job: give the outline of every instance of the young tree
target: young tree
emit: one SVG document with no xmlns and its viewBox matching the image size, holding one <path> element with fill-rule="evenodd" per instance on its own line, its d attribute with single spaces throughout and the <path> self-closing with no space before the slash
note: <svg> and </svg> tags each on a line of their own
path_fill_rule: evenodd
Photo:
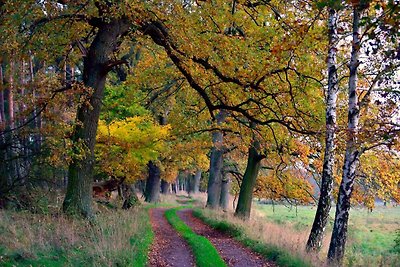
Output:
<svg viewBox="0 0 400 267">
<path fill-rule="evenodd" d="M 398 34 L 398 26 L 390 25 L 391 21 L 398 19 L 399 4 L 379 5 L 372 6 L 370 1 L 353 1 L 351 5 L 352 15 L 352 36 L 350 61 L 348 65 L 349 69 L 348 88 L 348 107 L 346 137 L 346 144 L 341 181 L 338 193 L 333 231 L 328 253 L 328 260 L 332 263 L 341 264 L 344 257 L 352 195 L 359 170 L 360 157 L 366 151 L 372 148 L 386 145 L 390 147 L 396 139 L 397 129 L 392 127 L 393 118 L 381 117 L 377 113 L 378 121 L 366 118 L 364 122 L 361 113 L 365 118 L 368 113 L 368 109 L 371 109 L 371 98 L 376 97 L 383 97 L 387 94 L 379 94 L 378 84 L 382 83 L 380 87 L 386 87 L 384 82 L 386 74 L 398 71 L 399 65 L 393 45 L 393 36 Z M 360 55 L 369 53 L 371 45 L 375 55 L 368 57 L 368 64 L 364 66 L 361 65 Z M 375 135 L 370 134 L 369 127 L 375 128 Z M 371 21 L 370 16 L 375 16 L 381 12 L 379 17 Z M 372 37 L 372 44 L 365 38 L 363 43 L 363 37 Z M 366 30 L 361 34 L 362 27 Z M 360 94 L 361 89 L 366 91 Z M 394 41 L 395 47 L 399 45 Z M 367 73 L 372 69 L 372 74 Z M 372 76 L 372 80 L 367 79 Z M 380 127 L 377 125 L 385 125 Z"/>
<path fill-rule="evenodd" d="M 336 4 L 331 4 L 334 5 L 328 8 L 329 15 L 328 20 L 328 32 L 329 44 L 327 60 L 328 74 L 328 85 L 326 93 L 326 119 L 325 148 L 322 175 L 320 187 L 320 194 L 317 209 L 312 227 L 306 246 L 307 250 L 317 250 L 321 247 L 326 225 L 328 222 L 332 199 L 333 178 L 335 155 L 335 134 L 337 126 L 336 123 L 336 108 L 339 89 L 339 84 L 337 70 L 337 60 L 336 60 L 338 48 L 338 35 L 337 31 L 338 23 L 338 12 Z"/>
</svg>

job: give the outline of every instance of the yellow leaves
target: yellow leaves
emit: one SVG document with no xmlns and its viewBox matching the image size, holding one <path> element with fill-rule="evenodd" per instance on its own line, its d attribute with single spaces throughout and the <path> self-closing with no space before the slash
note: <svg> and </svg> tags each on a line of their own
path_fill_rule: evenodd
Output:
<svg viewBox="0 0 400 267">
<path fill-rule="evenodd" d="M 358 193 L 364 195 L 364 202 L 368 201 L 368 197 L 372 195 L 383 200 L 388 200 L 392 199 L 399 201 L 400 192 L 399 188 L 400 178 L 400 164 L 399 155 L 393 155 L 393 152 L 383 149 L 379 151 L 370 151 L 365 153 L 361 158 L 361 175 L 359 182 L 358 189 L 360 189 Z"/>
<path fill-rule="evenodd" d="M 145 178 L 146 164 L 151 160 L 156 160 L 160 154 L 166 150 L 167 146 L 165 141 L 170 135 L 170 125 L 161 126 L 156 123 L 148 116 L 138 116 L 119 121 L 114 121 L 108 125 L 103 121 L 99 122 L 97 137 L 98 143 L 96 147 L 97 155 L 100 165 L 101 170 L 109 175 L 126 177 L 128 182 L 133 182 L 139 179 Z"/>
</svg>

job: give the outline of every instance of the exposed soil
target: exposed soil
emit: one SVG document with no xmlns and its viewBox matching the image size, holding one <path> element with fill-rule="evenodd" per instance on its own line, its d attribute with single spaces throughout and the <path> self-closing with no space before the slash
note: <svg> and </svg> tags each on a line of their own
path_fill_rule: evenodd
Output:
<svg viewBox="0 0 400 267">
<path fill-rule="evenodd" d="M 260 255 L 251 251 L 250 249 L 245 247 L 237 241 L 229 236 L 214 229 L 207 225 L 197 218 L 192 215 L 192 210 L 188 209 L 184 209 L 177 212 L 178 215 L 196 234 L 201 235 L 209 239 L 211 243 L 215 246 L 221 256 L 227 264 L 228 266 L 241 267 L 275 267 L 276 264 L 267 261 Z"/>
<path fill-rule="evenodd" d="M 149 255 L 148 266 L 151 267 L 165 267 L 169 266 L 186 267 L 195 266 L 193 255 L 188 245 L 182 237 L 173 229 L 164 216 L 165 208 L 155 208 L 150 210 L 150 216 L 151 222 L 155 236 Z"/>
</svg>

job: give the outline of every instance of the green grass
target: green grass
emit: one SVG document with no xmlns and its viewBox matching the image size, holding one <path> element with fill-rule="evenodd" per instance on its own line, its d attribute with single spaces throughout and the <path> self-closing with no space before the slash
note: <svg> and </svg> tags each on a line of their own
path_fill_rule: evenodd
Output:
<svg viewBox="0 0 400 267">
<path fill-rule="evenodd" d="M 400 260 L 400 255 L 394 250 L 395 242 L 395 231 L 400 228 L 400 207 L 378 207 L 371 212 L 364 208 L 352 208 L 350 212 L 348 239 L 346 250 L 345 264 L 348 266 L 396 266 Z M 264 217 L 268 221 L 285 226 L 300 232 L 310 230 L 316 211 L 316 207 L 306 206 L 298 206 L 298 211 L 296 216 L 295 208 L 290 209 L 282 205 L 275 205 L 274 209 L 271 205 L 258 204 L 253 207 L 258 210 Z M 332 209 L 330 215 L 330 221 L 327 228 L 327 233 L 332 232 L 334 213 L 334 209 Z M 329 243 L 329 240 L 324 241 Z"/>
<path fill-rule="evenodd" d="M 244 233 L 243 229 L 223 220 L 216 220 L 205 216 L 199 209 L 195 209 L 193 214 L 215 229 L 228 234 L 240 242 L 254 251 L 262 255 L 268 259 L 275 262 L 278 266 L 289 267 L 302 267 L 311 266 L 310 264 L 299 258 L 292 255 L 283 249 L 276 246 L 270 244 L 266 244 L 259 241 L 248 238 Z"/>
<path fill-rule="evenodd" d="M 141 207 L 128 211 L 120 211 L 104 212 L 96 216 L 95 221 L 89 222 L 79 219 L 72 219 L 58 215 L 57 216 L 33 214 L 25 212 L 0 211 L 0 251 L 0 266 L 135 266 L 144 267 L 147 263 L 147 255 L 153 239 L 153 234 L 147 210 Z"/>
<path fill-rule="evenodd" d="M 143 223 L 143 227 L 140 232 L 130 238 L 130 243 L 133 248 L 134 248 L 133 259 L 133 265 L 131 266 L 145 267 L 147 264 L 147 256 L 149 252 L 150 248 L 151 245 L 154 239 L 154 233 L 152 229 L 152 227 L 150 223 L 150 219 L 147 207 L 146 209 L 146 215 L 144 216 L 144 220 L 146 220 L 146 223 Z"/>
<path fill-rule="evenodd" d="M 182 236 L 188 243 L 192 249 L 195 259 L 196 263 L 198 267 L 212 267 L 227 266 L 223 260 L 220 256 L 215 248 L 208 239 L 202 236 L 195 234 L 190 227 L 185 224 L 176 214 L 177 208 L 173 208 L 175 209 L 170 209 L 165 212 L 165 216 L 168 221 Z"/>
</svg>

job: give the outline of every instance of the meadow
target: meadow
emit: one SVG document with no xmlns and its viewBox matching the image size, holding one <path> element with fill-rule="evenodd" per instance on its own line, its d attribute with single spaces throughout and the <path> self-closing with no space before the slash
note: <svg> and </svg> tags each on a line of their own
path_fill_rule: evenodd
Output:
<svg viewBox="0 0 400 267">
<path fill-rule="evenodd" d="M 366 208 L 352 208 L 350 212 L 349 231 L 348 241 L 346 253 L 346 265 L 351 266 L 394 266 L 400 262 L 399 255 L 394 248 L 395 244 L 396 230 L 400 229 L 400 207 L 389 207 L 379 206 L 371 212 Z M 255 208 L 257 215 L 262 217 L 269 222 L 286 227 L 289 227 L 297 233 L 308 233 L 311 227 L 316 210 L 316 207 L 310 206 L 298 206 L 296 215 L 296 208 L 282 205 L 274 205 L 256 204 Z M 330 221 L 327 230 L 328 234 L 332 230 L 334 214 L 334 208 L 331 212 Z M 330 235 L 325 238 L 324 246 L 321 254 L 326 255 Z"/>
</svg>

